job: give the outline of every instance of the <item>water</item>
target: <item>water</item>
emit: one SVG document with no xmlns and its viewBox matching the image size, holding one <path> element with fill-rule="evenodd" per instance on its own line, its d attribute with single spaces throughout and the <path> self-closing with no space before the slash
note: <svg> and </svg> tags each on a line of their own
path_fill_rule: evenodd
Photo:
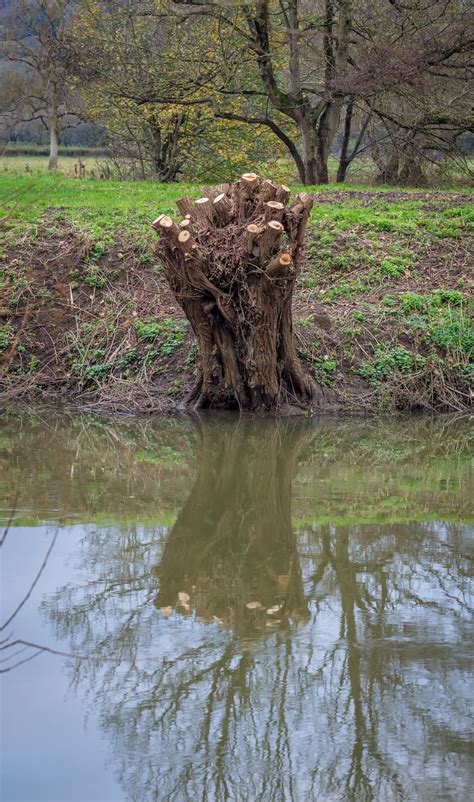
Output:
<svg viewBox="0 0 474 802">
<path fill-rule="evenodd" d="M 2 550 L 2 622 L 14 612 L 51 551 L 32 593 L 2 635 L 23 642 L 2 651 L 2 799 L 6 802 L 149 802 L 157 800 L 315 801 L 468 800 L 472 792 L 472 586 L 470 582 L 472 547 L 471 468 L 467 419 L 421 417 L 391 421 L 239 421 L 225 416 L 192 421 L 121 421 L 24 413 L 0 420 L 0 489 L 3 523 L 12 517 Z M 42 646 L 74 656 L 40 652 Z"/>
</svg>

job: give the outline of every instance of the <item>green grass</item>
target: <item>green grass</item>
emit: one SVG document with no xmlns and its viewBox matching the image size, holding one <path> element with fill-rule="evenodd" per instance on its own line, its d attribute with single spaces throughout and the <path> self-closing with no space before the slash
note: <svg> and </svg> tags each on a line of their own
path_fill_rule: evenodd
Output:
<svg viewBox="0 0 474 802">
<path fill-rule="evenodd" d="M 21 175 L 30 174 L 34 175 L 43 174 L 48 174 L 48 162 L 49 160 L 47 156 L 28 155 L 22 155 L 10 156 L 9 155 L 0 157 L 0 171 L 4 174 Z M 60 175 L 64 175 L 70 177 L 74 177 L 74 166 L 80 161 L 85 166 L 87 175 L 92 171 L 97 172 L 97 157 L 93 156 L 79 156 L 60 154 L 58 160 L 58 171 Z"/>
<path fill-rule="evenodd" d="M 149 233 L 152 220 L 161 212 L 179 217 L 175 204 L 176 200 L 186 194 L 198 197 L 200 193 L 199 185 L 190 183 L 160 184 L 155 182 L 104 180 L 89 178 L 79 180 L 61 172 L 55 175 L 48 174 L 45 169 L 46 160 L 38 158 L 4 157 L 0 161 L 0 219 L 17 230 L 35 227 L 47 209 L 54 210 L 58 219 L 65 216 L 75 224 L 87 231 L 92 238 L 109 240 L 113 231 L 125 229 L 132 233 Z M 316 204 L 311 215 L 311 223 L 320 230 L 319 237 L 321 245 L 330 244 L 332 235 L 350 229 L 362 228 L 368 236 L 378 237 L 386 232 L 415 236 L 420 232 L 431 230 L 438 236 L 456 237 L 469 222 L 469 213 L 466 207 L 451 208 L 435 217 L 424 209 L 422 201 L 384 202 L 384 191 L 394 191 L 392 187 L 370 187 L 380 195 L 380 200 L 367 207 L 358 199 L 349 198 L 344 204 L 337 202 Z M 305 187 L 294 185 L 294 192 L 317 190 L 323 193 L 357 187 L 340 185 Z M 60 168 L 69 169 L 78 159 L 64 157 L 60 162 Z M 42 163 L 31 173 L 24 173 L 24 165 Z"/>
<path fill-rule="evenodd" d="M 150 231 L 150 223 L 161 213 L 178 215 L 175 200 L 187 194 L 199 197 L 198 185 L 182 184 L 162 184 L 151 182 L 102 181 L 89 178 L 77 180 L 61 175 L 52 175 L 45 173 L 34 175 L 25 175 L 0 172 L 0 219 L 17 230 L 37 226 L 41 218 L 47 210 L 56 210 L 57 219 L 65 217 L 97 239 L 108 238 L 114 231 L 126 229 L 130 233 L 146 233 Z"/>
</svg>

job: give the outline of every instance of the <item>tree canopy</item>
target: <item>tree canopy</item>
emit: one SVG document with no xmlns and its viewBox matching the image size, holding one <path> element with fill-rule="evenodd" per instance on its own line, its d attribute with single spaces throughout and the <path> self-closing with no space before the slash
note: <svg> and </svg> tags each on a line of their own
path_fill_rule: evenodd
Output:
<svg viewBox="0 0 474 802">
<path fill-rule="evenodd" d="M 277 178 L 311 184 L 328 182 L 330 155 L 339 157 L 338 180 L 343 180 L 352 161 L 362 153 L 373 158 L 382 181 L 422 183 L 424 165 L 448 159 L 461 160 L 470 148 L 473 123 L 469 80 L 472 74 L 473 12 L 464 0 L 261 0 L 252 2 L 192 0 L 123 0 L 13 0 L 1 14 L 1 51 L 6 77 L 0 99 L 3 122 L 7 117 L 11 125 L 40 115 L 55 139 L 72 111 L 102 128 L 117 170 L 132 175 L 170 181 L 182 178 L 231 178 L 259 162 Z"/>
</svg>

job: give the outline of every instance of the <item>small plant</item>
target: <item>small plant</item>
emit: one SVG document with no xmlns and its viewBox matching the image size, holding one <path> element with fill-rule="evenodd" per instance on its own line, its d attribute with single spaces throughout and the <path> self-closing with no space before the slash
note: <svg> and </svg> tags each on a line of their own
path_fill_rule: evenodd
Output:
<svg viewBox="0 0 474 802">
<path fill-rule="evenodd" d="M 397 277 L 402 276 L 410 263 L 409 259 L 402 257 L 398 257 L 394 256 L 394 257 L 383 259 L 380 266 L 380 272 L 384 275 L 391 277 Z"/>
<path fill-rule="evenodd" d="M 35 355 L 31 355 L 28 364 L 28 371 L 31 372 L 35 372 L 39 366 L 39 362 L 40 362 L 39 358 Z"/>
<path fill-rule="evenodd" d="M 171 356 L 184 340 L 187 321 L 176 321 L 171 318 L 164 318 L 160 321 L 152 320 L 135 320 L 134 327 L 139 339 L 152 342 L 159 341 L 159 352 L 165 356 Z"/>
<path fill-rule="evenodd" d="M 182 388 L 182 380 L 177 378 L 171 382 L 171 383 L 169 387 L 166 391 L 167 396 L 174 396 L 179 394 Z"/>
<path fill-rule="evenodd" d="M 99 289 L 105 286 L 107 282 L 106 276 L 101 272 L 97 266 L 91 266 L 88 270 L 86 275 L 84 281 L 87 285 L 94 289 Z"/>
<path fill-rule="evenodd" d="M 14 333 L 12 326 L 8 323 L 0 325 L 0 353 L 8 349 L 13 341 Z"/>
<path fill-rule="evenodd" d="M 326 356 L 324 357 L 314 357 L 311 362 L 316 380 L 321 384 L 327 386 L 332 385 L 338 370 L 338 365 L 335 360 Z"/>
<path fill-rule="evenodd" d="M 90 254 L 90 258 L 97 262 L 104 254 L 107 246 L 105 242 L 99 240 L 95 242 L 95 243 Z"/>
<path fill-rule="evenodd" d="M 144 340 L 154 340 L 158 337 L 160 330 L 160 324 L 154 320 L 144 321 L 137 319 L 134 323 L 134 327 L 139 339 Z"/>
<path fill-rule="evenodd" d="M 427 305 L 425 297 L 417 293 L 412 292 L 403 293 L 400 297 L 400 305 L 402 312 L 420 311 L 424 309 Z"/>
<path fill-rule="evenodd" d="M 426 358 L 419 354 L 415 354 L 400 346 L 395 347 L 387 350 L 386 346 L 380 345 L 376 350 L 373 359 L 365 362 L 360 365 L 356 372 L 372 384 L 377 384 L 398 373 L 407 374 L 416 372 L 422 368 L 426 362 Z"/>
<path fill-rule="evenodd" d="M 431 327 L 431 341 L 440 348 L 449 351 L 460 351 L 468 357 L 472 357 L 474 350 L 474 329 L 472 322 L 466 314 L 458 310 L 445 310 L 441 318 L 434 322 Z"/>
<path fill-rule="evenodd" d="M 198 341 L 194 340 L 189 350 L 188 356 L 186 358 L 184 363 L 187 368 L 195 364 L 197 357 L 197 342 Z"/>
</svg>

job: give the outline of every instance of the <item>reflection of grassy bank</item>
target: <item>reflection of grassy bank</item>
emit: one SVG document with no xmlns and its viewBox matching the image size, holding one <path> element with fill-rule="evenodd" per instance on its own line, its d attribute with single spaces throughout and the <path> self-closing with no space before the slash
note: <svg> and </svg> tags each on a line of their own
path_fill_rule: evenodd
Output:
<svg viewBox="0 0 474 802">
<path fill-rule="evenodd" d="M 90 416 L 3 415 L 0 421 L 0 489 L 3 509 L 13 506 L 18 490 L 16 524 L 33 524 L 50 517 L 105 525 L 109 523 L 171 526 L 187 498 L 195 476 L 199 449 L 195 424 L 184 419 L 112 421 Z M 343 523 L 394 522 L 406 520 L 470 520 L 471 476 L 468 421 L 451 419 L 404 418 L 393 421 L 350 420 L 317 422 L 303 421 L 258 422 L 242 421 L 238 426 L 249 427 L 247 436 L 256 438 L 264 452 L 272 430 L 281 431 L 283 451 L 286 426 L 297 426 L 311 433 L 310 441 L 300 457 L 292 492 L 293 525 L 300 529 L 315 523 Z M 223 436 L 229 423 L 212 420 L 205 425 Z"/>
</svg>

